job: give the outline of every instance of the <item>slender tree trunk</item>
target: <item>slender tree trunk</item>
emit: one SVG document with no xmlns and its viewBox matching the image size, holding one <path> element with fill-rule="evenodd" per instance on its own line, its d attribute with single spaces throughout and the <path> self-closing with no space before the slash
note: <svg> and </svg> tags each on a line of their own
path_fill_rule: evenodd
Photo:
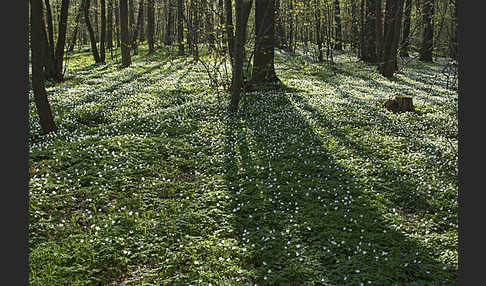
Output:
<svg viewBox="0 0 486 286">
<path fill-rule="evenodd" d="M 120 25 L 121 43 L 122 65 L 123 67 L 127 67 L 130 66 L 131 62 L 130 47 L 129 32 L 128 25 L 128 5 L 127 0 L 120 0 L 119 4 L 120 12 Z"/>
<path fill-rule="evenodd" d="M 95 33 L 92 26 L 90 21 L 89 14 L 90 0 L 83 0 L 84 14 L 87 29 L 88 29 L 89 36 L 90 38 L 91 48 L 94 59 L 96 63 L 100 63 L 102 62 L 99 54 L 97 48 L 95 36 Z"/>
<path fill-rule="evenodd" d="M 240 95 L 243 82 L 243 69 L 244 53 L 246 38 L 246 32 L 247 24 L 252 3 L 252 0 L 236 0 L 236 35 L 234 57 L 235 55 L 232 71 L 231 99 L 231 104 L 230 108 L 233 113 L 237 111 L 240 99 Z"/>
<path fill-rule="evenodd" d="M 391 78 L 396 69 L 397 64 L 396 59 L 398 44 L 400 36 L 400 31 L 403 7 L 403 0 L 386 0 L 385 28 L 384 47 L 383 52 L 383 56 L 380 65 L 379 64 L 380 73 L 387 78 Z"/>
<path fill-rule="evenodd" d="M 119 0 L 113 0 L 117 2 L 115 2 L 115 35 L 117 48 L 121 46 L 120 29 L 121 25 L 120 24 L 120 9 Z"/>
<path fill-rule="evenodd" d="M 410 0 L 406 0 L 405 4 L 404 17 L 403 29 L 403 33 L 400 52 L 400 56 L 403 57 L 409 57 L 409 50 L 408 52 L 409 46 L 410 27 L 411 25 L 411 17 L 412 1 Z"/>
<path fill-rule="evenodd" d="M 55 63 L 56 75 L 55 77 L 57 81 L 63 81 L 63 64 L 64 52 L 66 40 L 67 26 L 68 16 L 69 0 L 63 0 L 61 4 L 61 10 L 59 26 L 58 36 L 56 48 L 55 53 Z"/>
<path fill-rule="evenodd" d="M 334 3 L 334 9 L 335 15 L 334 13 L 336 26 L 335 35 L 335 49 L 338 50 L 342 50 L 342 29 L 340 11 L 340 5 L 339 0 L 335 0 Z"/>
<path fill-rule="evenodd" d="M 433 62 L 433 40 L 434 28 L 433 24 L 434 8 L 434 0 L 424 0 L 423 6 L 424 20 L 424 25 L 425 25 L 423 37 L 422 47 L 420 51 L 420 55 L 419 59 L 424 62 Z"/>
<path fill-rule="evenodd" d="M 318 61 L 321 62 L 323 61 L 323 56 L 322 49 L 323 49 L 322 45 L 323 39 L 322 41 L 321 26 L 321 8 L 318 2 L 318 0 L 314 0 L 315 12 L 315 24 L 316 24 L 315 28 L 316 36 L 316 40 L 318 48 Z"/>
<path fill-rule="evenodd" d="M 135 31 L 136 27 L 135 17 L 135 13 L 134 0 L 128 0 L 129 10 L 128 9 L 129 17 L 129 38 L 131 48 L 133 45 L 132 38 L 133 40 L 133 35 Z"/>
<path fill-rule="evenodd" d="M 32 83 L 37 111 L 38 115 L 39 115 L 42 132 L 46 134 L 57 130 L 48 99 L 44 84 L 44 77 L 42 60 L 43 54 L 42 33 L 43 25 L 42 16 L 43 12 L 41 0 L 31 0 L 31 53 L 32 75 Z"/>
<path fill-rule="evenodd" d="M 232 63 L 234 59 L 234 41 L 233 20 L 233 14 L 232 1 L 230 0 L 225 0 L 226 23 L 226 40 L 228 48 L 230 59 Z"/>
<path fill-rule="evenodd" d="M 80 22 L 80 18 L 82 14 L 82 5 L 79 5 L 78 11 L 76 15 L 75 21 L 75 25 L 73 33 L 68 50 L 69 52 L 73 51 L 76 43 L 79 29 Z"/>
<path fill-rule="evenodd" d="M 376 34 L 375 38 L 376 44 L 375 42 L 376 48 L 376 62 L 379 64 L 383 56 L 384 42 L 384 28 L 382 4 L 383 4 L 382 0 L 375 0 L 376 17 Z"/>
<path fill-rule="evenodd" d="M 280 82 L 275 72 L 274 63 L 274 5 L 273 0 L 258 0 L 255 4 L 255 44 L 254 57 L 252 71 L 252 77 L 250 81 L 252 84 L 256 84 L 268 82 Z"/>
<path fill-rule="evenodd" d="M 166 0 L 166 10 L 167 20 L 166 25 L 167 25 L 165 37 L 165 45 L 169 46 L 172 45 L 172 37 L 173 31 L 172 33 L 173 27 L 173 9 L 172 0 Z"/>
<path fill-rule="evenodd" d="M 106 40 L 107 44 L 107 48 L 111 50 L 113 47 L 113 0 L 108 0 L 108 4 L 107 23 L 107 35 Z"/>
<path fill-rule="evenodd" d="M 151 53 L 155 51 L 154 44 L 155 21 L 154 22 L 155 17 L 154 0 L 148 0 L 147 15 L 148 24 L 147 29 L 147 37 L 149 49 L 149 53 Z"/>
<path fill-rule="evenodd" d="M 358 3 L 356 1 L 352 1 L 351 4 L 351 14 L 352 18 L 351 29 L 351 40 L 352 38 L 351 44 L 353 49 L 357 49 L 358 47 L 359 37 L 358 33 L 359 21 L 358 11 L 357 13 L 358 6 L 357 8 Z"/>
<path fill-rule="evenodd" d="M 101 62 L 105 62 L 106 54 L 105 46 L 106 40 L 106 5 L 105 0 L 100 0 L 101 10 L 101 22 L 100 41 L 100 60 Z"/>
<path fill-rule="evenodd" d="M 45 56 L 43 59 L 45 67 L 45 79 L 53 81 L 57 81 L 56 78 L 55 50 L 54 33 L 53 28 L 51 7 L 49 0 L 45 0 L 46 12 L 46 16 L 47 32 L 45 32 L 46 36 L 45 47 L 44 52 Z M 43 20 L 44 23 L 44 19 Z"/>
<path fill-rule="evenodd" d="M 183 37 L 184 25 L 183 27 L 184 13 L 183 15 L 184 9 L 183 0 L 177 0 L 178 20 L 178 26 L 177 28 L 178 34 L 177 33 L 178 38 L 178 49 L 179 55 L 184 55 L 184 41 Z"/>
<path fill-rule="evenodd" d="M 133 30 L 132 39 L 132 48 L 134 52 L 134 54 L 138 54 L 138 46 L 137 39 L 139 38 L 139 34 L 141 30 L 141 26 L 143 25 L 143 5 L 144 1 L 142 0 L 140 0 L 139 5 L 138 15 L 137 20 L 137 24 L 134 31 Z"/>
</svg>

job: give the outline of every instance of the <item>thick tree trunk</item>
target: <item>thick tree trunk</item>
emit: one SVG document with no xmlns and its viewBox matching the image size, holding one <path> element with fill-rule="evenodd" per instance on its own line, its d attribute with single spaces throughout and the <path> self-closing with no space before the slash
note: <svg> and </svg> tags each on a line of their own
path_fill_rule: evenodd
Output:
<svg viewBox="0 0 486 286">
<path fill-rule="evenodd" d="M 237 111 L 240 99 L 240 95 L 243 82 L 243 69 L 244 53 L 246 38 L 246 32 L 247 24 L 252 3 L 252 0 L 236 0 L 236 35 L 234 56 L 235 56 L 232 72 L 231 99 L 231 104 L 230 108 L 233 113 Z"/>
<path fill-rule="evenodd" d="M 280 82 L 275 72 L 274 63 L 274 5 L 273 0 L 258 0 L 255 4 L 255 43 L 254 58 L 252 70 L 252 77 L 250 81 L 252 84 L 256 84 L 268 82 Z"/>
<path fill-rule="evenodd" d="M 155 51 L 154 44 L 155 21 L 155 17 L 154 0 L 148 0 L 147 15 L 148 24 L 147 29 L 147 37 L 149 49 L 149 53 L 151 53 Z"/>
<path fill-rule="evenodd" d="M 409 57 L 409 41 L 411 22 L 411 18 L 412 0 L 406 0 L 405 4 L 404 15 L 403 32 L 401 45 L 400 52 L 400 56 L 403 57 Z"/>
<path fill-rule="evenodd" d="M 41 0 L 31 0 L 31 53 L 32 75 L 32 83 L 37 111 L 38 115 L 39 115 L 41 128 L 43 133 L 49 133 L 57 130 L 52 113 L 45 88 L 44 83 L 43 65 L 42 62 L 43 52 L 42 50 L 44 46 L 42 43 L 43 16 Z"/>
<path fill-rule="evenodd" d="M 83 8 L 84 14 L 84 16 L 89 35 L 91 46 L 92 53 L 95 61 L 96 63 L 100 63 L 102 62 L 97 49 L 96 41 L 95 37 L 95 33 L 92 26 L 90 21 L 89 14 L 90 0 L 83 0 L 84 10 Z"/>
<path fill-rule="evenodd" d="M 387 78 L 391 78 L 396 69 L 397 64 L 396 59 L 398 44 L 400 36 L 400 31 L 403 7 L 403 0 L 386 0 L 385 28 L 385 36 L 384 43 L 383 56 L 380 65 L 379 64 L 380 73 Z"/>
<path fill-rule="evenodd" d="M 420 51 L 420 55 L 419 59 L 424 62 L 433 62 L 433 38 L 434 28 L 433 24 L 434 8 L 434 0 L 424 0 L 423 12 L 424 24 L 425 25 L 423 37 L 422 47 Z"/>
<path fill-rule="evenodd" d="M 129 32 L 128 23 L 128 5 L 127 0 L 120 0 L 119 6 L 120 10 L 120 25 L 121 43 L 122 65 L 123 67 L 127 67 L 130 66 L 131 62 L 130 47 Z"/>
</svg>

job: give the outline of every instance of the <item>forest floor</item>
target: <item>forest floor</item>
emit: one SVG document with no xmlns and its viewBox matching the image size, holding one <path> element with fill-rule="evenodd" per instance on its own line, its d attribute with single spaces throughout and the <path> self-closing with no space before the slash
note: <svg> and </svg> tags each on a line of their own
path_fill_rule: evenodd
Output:
<svg viewBox="0 0 486 286">
<path fill-rule="evenodd" d="M 325 64 L 312 63 L 308 57 L 276 52 L 276 72 L 284 84 L 275 89 L 244 94 L 238 114 L 230 115 L 227 109 L 229 96 L 210 87 L 208 74 L 203 66 L 193 64 L 192 59 L 158 54 L 147 56 L 143 45 L 130 68 L 123 69 L 108 56 L 108 64 L 94 64 L 90 52 L 70 53 L 65 82 L 46 88 L 59 130 L 55 135 L 41 135 L 31 90 L 29 113 L 29 157 L 30 171 L 29 194 L 29 247 L 30 285 L 391 285 L 456 285 L 458 272 L 458 169 L 457 165 L 458 91 L 451 90 L 444 70 L 446 58 L 427 64 L 411 59 L 391 81 L 379 75 L 374 66 L 364 64 L 349 52 L 336 54 L 334 72 Z M 392 114 L 381 105 L 395 95 L 410 95 L 419 113 Z"/>
</svg>

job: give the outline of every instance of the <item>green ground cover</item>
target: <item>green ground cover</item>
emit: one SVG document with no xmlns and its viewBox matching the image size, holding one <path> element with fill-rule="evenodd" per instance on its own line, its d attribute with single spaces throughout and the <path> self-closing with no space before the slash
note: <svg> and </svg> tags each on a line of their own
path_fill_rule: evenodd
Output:
<svg viewBox="0 0 486 286">
<path fill-rule="evenodd" d="M 309 62 L 303 57 L 277 52 L 276 70 L 284 85 L 276 89 L 247 93 L 243 97 L 238 115 L 228 115 L 229 95 L 211 89 L 204 67 L 182 58 L 158 54 L 146 57 L 146 47 L 141 47 L 131 67 L 123 69 L 109 59 L 106 65 L 94 65 L 90 52 L 70 53 L 65 82 L 47 89 L 59 131 L 53 135 L 41 135 L 32 95 L 29 110 L 29 155 L 30 171 L 29 194 L 29 259 L 30 285 L 457 285 L 458 243 L 457 92 L 447 88 L 447 77 L 443 72 L 445 58 L 429 65 L 411 59 L 391 81 L 379 76 L 374 67 L 358 62 L 355 56 L 345 53 L 336 55 L 336 69 L 332 72 L 327 65 Z M 419 113 L 393 114 L 382 108 L 383 101 L 395 95 L 410 95 Z"/>
</svg>

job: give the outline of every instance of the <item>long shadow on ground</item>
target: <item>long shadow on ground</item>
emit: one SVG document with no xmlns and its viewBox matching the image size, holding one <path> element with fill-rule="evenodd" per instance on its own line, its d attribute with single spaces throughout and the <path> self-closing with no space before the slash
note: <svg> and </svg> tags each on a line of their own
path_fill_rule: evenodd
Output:
<svg viewBox="0 0 486 286">
<path fill-rule="evenodd" d="M 225 168 L 228 187 L 232 192 L 235 235 L 241 245 L 247 248 L 248 254 L 243 261 L 243 266 L 252 274 L 253 282 L 259 285 L 369 285 L 454 285 L 457 278 L 452 266 L 440 262 L 421 244 L 393 228 L 364 193 L 364 187 L 353 173 L 335 159 L 322 140 L 286 93 L 275 92 L 264 94 L 246 94 L 238 116 L 228 117 L 225 137 L 227 160 Z"/>
</svg>

